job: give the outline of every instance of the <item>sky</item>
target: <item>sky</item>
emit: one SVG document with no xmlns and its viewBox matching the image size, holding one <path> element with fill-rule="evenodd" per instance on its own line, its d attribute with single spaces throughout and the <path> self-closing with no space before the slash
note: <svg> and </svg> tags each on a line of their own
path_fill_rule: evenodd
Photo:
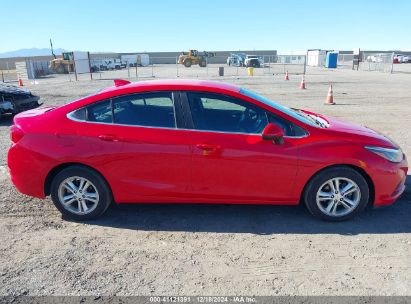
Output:
<svg viewBox="0 0 411 304">
<path fill-rule="evenodd" d="M 343 50 L 351 50 L 359 47 L 365 50 L 411 49 L 411 26 L 409 15 L 411 11 L 411 0 L 388 1 L 348 0 L 343 1 L 327 0 L 310 1 L 242 0 L 221 0 L 189 1 L 162 0 L 112 1 L 82 0 L 58 1 L 40 0 L 34 1 L 0 0 L 1 13 L 0 24 L 0 53 L 25 48 L 47 48 L 51 37 L 55 48 L 96 52 L 128 52 L 181 51 L 191 49 L 214 51 L 219 50 L 304 50 L 312 48 Z"/>
</svg>

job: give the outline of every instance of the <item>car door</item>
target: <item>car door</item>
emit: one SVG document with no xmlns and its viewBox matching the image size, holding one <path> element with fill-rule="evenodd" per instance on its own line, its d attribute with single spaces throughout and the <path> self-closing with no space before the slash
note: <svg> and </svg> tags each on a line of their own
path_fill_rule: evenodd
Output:
<svg viewBox="0 0 411 304">
<path fill-rule="evenodd" d="M 123 142 L 123 151 L 121 157 L 116 161 L 116 165 L 122 172 L 120 180 L 124 192 L 121 196 L 123 202 L 142 201 L 154 201 L 159 198 L 176 197 L 185 193 L 190 186 L 190 163 L 191 159 L 188 133 L 177 129 L 175 98 L 173 92 L 153 92 L 151 93 L 143 93 L 113 98 L 112 102 L 114 127 L 119 135 L 119 140 Z"/>
<path fill-rule="evenodd" d="M 86 120 L 93 125 L 89 128 L 84 128 L 81 134 L 87 134 L 87 140 L 85 144 L 91 145 L 96 142 L 95 147 L 90 148 L 88 161 L 94 163 L 107 178 L 113 191 L 116 202 L 158 202 L 165 198 L 178 197 L 186 192 L 190 184 L 190 165 L 191 155 L 188 134 L 182 130 L 177 129 L 179 119 L 176 110 L 174 94 L 170 92 L 153 92 L 151 93 L 140 93 L 116 97 L 88 107 Z"/>
<path fill-rule="evenodd" d="M 285 138 L 284 143 L 277 145 L 270 141 L 263 140 L 261 134 L 270 119 L 265 110 L 245 101 L 231 97 L 212 93 L 187 92 L 183 99 L 188 106 L 192 123 L 192 129 L 190 133 L 190 139 L 192 146 L 192 183 L 191 192 L 194 197 L 222 200 L 249 201 L 264 201 L 268 203 L 272 201 L 287 203 L 293 201 L 290 197 L 297 171 L 298 159 L 298 146 L 293 138 Z"/>
</svg>

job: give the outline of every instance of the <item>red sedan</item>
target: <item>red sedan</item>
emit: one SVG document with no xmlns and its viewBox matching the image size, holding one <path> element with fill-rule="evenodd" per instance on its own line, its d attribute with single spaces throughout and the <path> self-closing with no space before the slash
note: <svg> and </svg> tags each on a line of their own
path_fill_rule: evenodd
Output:
<svg viewBox="0 0 411 304">
<path fill-rule="evenodd" d="M 98 93 L 59 107 L 42 108 L 25 112 L 15 116 L 11 132 L 12 145 L 7 156 L 12 181 L 21 193 L 40 198 L 51 197 L 55 205 L 66 217 L 83 220 L 94 218 L 103 214 L 111 202 L 122 203 L 209 203 L 272 204 L 295 205 L 303 202 L 312 214 L 323 219 L 335 221 L 348 219 L 362 211 L 366 205 L 382 206 L 393 203 L 404 190 L 408 167 L 405 155 L 393 141 L 371 129 L 307 111 L 287 108 L 245 89 L 220 82 L 168 80 L 133 83 L 116 81 L 116 85 Z"/>
</svg>

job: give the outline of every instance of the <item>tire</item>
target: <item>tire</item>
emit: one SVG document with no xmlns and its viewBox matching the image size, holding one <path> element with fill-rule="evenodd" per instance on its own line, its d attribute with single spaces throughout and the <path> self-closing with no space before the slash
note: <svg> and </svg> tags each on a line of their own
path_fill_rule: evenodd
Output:
<svg viewBox="0 0 411 304">
<path fill-rule="evenodd" d="M 325 170 L 314 176 L 309 182 L 304 190 L 303 199 L 307 208 L 311 214 L 321 219 L 334 222 L 347 220 L 359 214 L 367 205 L 369 201 L 369 187 L 367 182 L 361 174 L 352 168 L 346 167 L 333 167 Z M 337 192 L 337 181 L 338 179 L 339 188 Z M 347 193 L 345 196 L 341 190 Z M 347 187 L 351 184 L 351 188 Z"/>
<path fill-rule="evenodd" d="M 202 60 L 203 61 L 199 61 L 199 66 L 202 67 L 206 67 L 207 65 L 206 61 Z"/>
<path fill-rule="evenodd" d="M 186 68 L 191 67 L 192 63 L 190 59 L 188 59 L 183 62 L 185 67 L 188 67 Z"/>
<path fill-rule="evenodd" d="M 106 181 L 95 171 L 86 167 L 76 165 L 64 169 L 55 176 L 51 184 L 51 197 L 54 204 L 59 211 L 60 211 L 64 218 L 82 221 L 94 219 L 102 215 L 107 209 L 113 200 L 111 190 Z M 64 206 L 63 201 L 63 196 L 68 197 L 72 196 L 72 198 L 65 201 L 73 201 L 73 202 Z M 64 187 L 63 185 L 69 185 L 69 182 L 76 187 Z M 83 192 L 81 189 L 81 182 L 83 182 Z M 70 188 L 73 190 L 68 190 Z"/>
<path fill-rule="evenodd" d="M 58 74 L 62 74 L 66 73 L 65 67 L 61 64 L 59 64 L 56 68 L 56 73 Z"/>
</svg>

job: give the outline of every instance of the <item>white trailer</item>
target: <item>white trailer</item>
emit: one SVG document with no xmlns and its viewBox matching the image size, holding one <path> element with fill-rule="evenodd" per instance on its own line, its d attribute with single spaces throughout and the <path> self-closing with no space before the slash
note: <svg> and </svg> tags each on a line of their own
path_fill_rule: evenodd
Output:
<svg viewBox="0 0 411 304">
<path fill-rule="evenodd" d="M 307 65 L 312 66 L 317 66 L 315 67 L 324 66 L 325 64 L 326 56 L 327 52 L 324 50 L 309 50 L 307 54 Z"/>
</svg>

